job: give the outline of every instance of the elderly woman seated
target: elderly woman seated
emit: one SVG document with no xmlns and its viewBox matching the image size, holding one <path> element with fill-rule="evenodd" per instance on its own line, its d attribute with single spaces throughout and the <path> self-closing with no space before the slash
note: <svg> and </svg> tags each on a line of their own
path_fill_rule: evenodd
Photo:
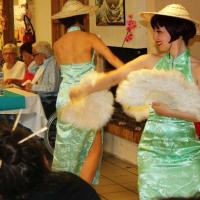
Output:
<svg viewBox="0 0 200 200">
<path fill-rule="evenodd" d="M 33 49 L 33 54 L 34 60 L 36 65 L 38 65 L 38 69 L 32 81 L 26 84 L 25 88 L 27 91 L 31 91 L 36 92 L 42 96 L 46 96 L 51 95 L 55 93 L 57 93 L 58 89 L 59 81 L 59 70 L 57 67 L 55 58 L 54 58 L 51 46 L 48 42 L 44 41 L 39 42 L 35 43 L 32 45 Z"/>
<path fill-rule="evenodd" d="M 25 66 L 24 62 L 20 61 L 17 60 L 18 52 L 16 44 L 8 43 L 3 48 L 2 52 L 3 58 L 5 62 L 2 69 L 4 76 L 4 81 L 7 87 L 15 86 L 21 86 L 22 81 L 23 83 L 25 72 Z"/>
<path fill-rule="evenodd" d="M 41 99 L 45 112 L 46 116 L 49 117 L 55 110 L 55 103 L 59 86 L 60 80 L 60 76 L 59 69 L 57 66 L 55 58 L 54 58 L 51 46 L 48 42 L 44 41 L 40 41 L 40 42 L 35 43 L 32 45 L 33 49 L 32 50 L 35 64 L 38 66 L 38 69 L 34 76 L 33 80 L 28 82 L 25 86 L 25 90 L 35 92 L 40 95 Z"/>
</svg>

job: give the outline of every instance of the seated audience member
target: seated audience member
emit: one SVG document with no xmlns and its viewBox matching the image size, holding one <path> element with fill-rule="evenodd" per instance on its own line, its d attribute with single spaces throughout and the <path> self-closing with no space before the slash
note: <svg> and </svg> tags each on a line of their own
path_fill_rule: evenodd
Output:
<svg viewBox="0 0 200 200">
<path fill-rule="evenodd" d="M 26 68 L 25 74 L 24 81 L 30 80 L 31 81 L 33 79 L 34 75 L 38 68 L 38 65 L 37 67 L 34 61 L 34 58 L 32 54 L 32 43 L 28 42 L 24 43 L 20 46 L 20 51 L 21 59 L 24 61 Z"/>
<path fill-rule="evenodd" d="M 36 92 L 40 94 L 42 96 L 48 96 L 48 94 L 52 95 L 53 93 L 57 93 L 58 89 L 59 81 L 59 70 L 56 64 L 56 61 L 53 55 L 52 49 L 50 44 L 46 41 L 42 41 L 40 42 L 35 43 L 31 46 L 33 47 L 33 52 L 34 60 L 36 64 L 38 67 L 38 69 L 31 83 L 27 83 L 25 87 L 26 90 Z"/>
<path fill-rule="evenodd" d="M 18 128 L 13 132 L 11 134 L 10 130 L 1 124 L 0 131 L 0 199 L 3 200 L 78 200 L 82 199 L 93 200 L 100 200 L 99 196 L 93 188 L 87 183 L 76 175 L 67 172 L 63 173 L 49 171 L 48 165 L 48 160 L 46 159 L 45 150 L 43 145 L 40 141 L 35 138 L 32 138 L 21 144 L 17 143 L 27 135 L 26 131 Z"/>
<path fill-rule="evenodd" d="M 17 60 L 18 50 L 17 52 L 17 47 L 15 44 L 7 43 L 3 48 L 2 52 L 3 58 L 5 62 L 2 69 L 4 76 L 4 80 L 5 84 L 9 87 L 14 86 L 20 86 L 24 79 L 25 71 L 25 67 L 26 69 L 24 62 L 20 61 Z"/>
</svg>

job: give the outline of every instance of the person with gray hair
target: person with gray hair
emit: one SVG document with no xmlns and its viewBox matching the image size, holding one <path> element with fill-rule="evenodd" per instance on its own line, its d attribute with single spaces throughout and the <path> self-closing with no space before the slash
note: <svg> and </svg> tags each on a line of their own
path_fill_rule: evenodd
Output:
<svg viewBox="0 0 200 200">
<path fill-rule="evenodd" d="M 41 96 L 45 96 L 49 94 L 57 93 L 58 89 L 59 79 L 59 70 L 57 67 L 55 58 L 54 58 L 52 49 L 50 44 L 46 41 L 40 41 L 32 45 L 33 49 L 33 54 L 34 60 L 36 64 L 39 68 L 36 73 L 32 81 L 25 84 L 25 88 L 27 91 L 31 91 L 39 93 Z"/>
<path fill-rule="evenodd" d="M 2 69 L 4 76 L 4 81 L 6 85 L 6 87 L 11 87 L 20 86 L 24 79 L 25 69 L 25 64 L 22 62 L 17 60 L 18 52 L 17 46 L 15 44 L 9 43 L 5 45 L 4 46 L 2 52 L 3 58 L 5 62 Z"/>
<path fill-rule="evenodd" d="M 46 57 L 50 57 L 53 53 L 51 46 L 48 42 L 44 41 L 39 41 L 41 42 L 34 43 L 32 46 L 35 51 L 38 52 L 42 53 L 46 55 Z"/>
</svg>

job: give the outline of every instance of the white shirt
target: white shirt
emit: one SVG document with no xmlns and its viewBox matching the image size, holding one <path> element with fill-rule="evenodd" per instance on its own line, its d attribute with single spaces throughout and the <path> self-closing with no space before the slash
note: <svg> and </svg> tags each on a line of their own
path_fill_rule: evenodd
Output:
<svg viewBox="0 0 200 200">
<path fill-rule="evenodd" d="M 50 57 L 44 61 L 44 62 L 39 68 L 35 74 L 34 78 L 32 81 L 32 91 L 34 91 L 40 93 L 49 92 L 53 92 L 57 93 L 59 85 L 59 70 L 56 65 L 56 61 L 54 57 L 52 56 Z"/>
<path fill-rule="evenodd" d="M 8 69 L 7 67 L 7 63 L 4 63 L 2 70 L 4 75 L 4 81 L 8 79 L 14 79 L 23 80 L 25 75 L 25 67 L 26 69 L 24 62 L 20 61 L 17 61 L 11 69 Z"/>
</svg>

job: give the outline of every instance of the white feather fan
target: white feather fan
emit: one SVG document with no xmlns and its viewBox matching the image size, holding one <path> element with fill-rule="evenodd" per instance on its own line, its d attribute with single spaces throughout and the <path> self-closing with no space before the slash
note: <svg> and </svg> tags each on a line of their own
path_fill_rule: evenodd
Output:
<svg viewBox="0 0 200 200">
<path fill-rule="evenodd" d="M 140 122 L 148 118 L 149 114 L 149 110 L 151 106 L 149 105 L 132 106 L 126 105 L 122 105 L 123 109 L 124 112 L 129 116 L 136 119 L 137 122 Z"/>
<path fill-rule="evenodd" d="M 141 110 L 142 114 L 140 113 L 140 109 L 136 109 L 132 106 L 148 106 L 145 108 L 149 109 L 148 105 L 149 105 L 153 102 L 161 102 L 167 104 L 170 108 L 192 113 L 196 115 L 200 120 L 200 92 L 197 86 L 192 82 L 188 82 L 180 72 L 176 70 L 172 70 L 168 71 L 160 70 L 153 69 L 153 70 L 142 69 L 137 71 L 132 72 L 128 75 L 127 79 L 122 82 L 119 86 L 117 90 L 117 95 L 116 99 L 120 104 L 125 105 L 125 112 L 132 116 L 139 119 L 140 115 L 144 115 L 148 112 L 143 107 Z M 128 104 L 128 110 L 126 108 Z"/>
<path fill-rule="evenodd" d="M 113 103 L 114 101 L 112 93 L 106 90 L 98 92 L 96 92 L 89 95 L 85 97 L 83 97 L 72 102 L 70 102 L 62 108 L 59 115 L 61 119 L 61 121 L 71 123 L 78 128 L 97 129 L 102 128 L 109 120 L 112 115 L 114 110 Z M 83 78 L 80 83 L 80 87 L 86 84 L 94 84 L 96 79 L 100 76 L 100 74 L 96 72 L 91 72 L 86 74 Z"/>
</svg>

